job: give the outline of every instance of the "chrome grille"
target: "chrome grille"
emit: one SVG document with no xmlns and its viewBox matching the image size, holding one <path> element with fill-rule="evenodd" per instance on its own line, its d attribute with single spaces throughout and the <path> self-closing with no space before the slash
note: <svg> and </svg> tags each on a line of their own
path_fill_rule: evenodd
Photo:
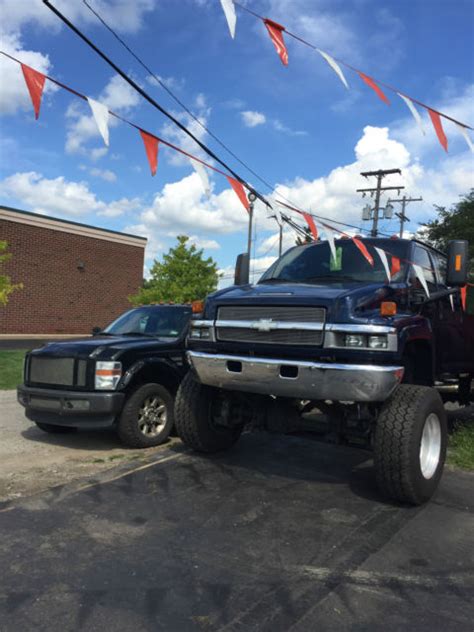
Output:
<svg viewBox="0 0 474 632">
<path fill-rule="evenodd" d="M 74 386 L 74 358 L 58 358 L 38 357 L 31 355 L 29 361 L 29 382 L 55 385 L 70 386 Z"/>
<path fill-rule="evenodd" d="M 237 341 L 255 343 L 271 343 L 289 345 L 320 345 L 322 342 L 322 332 L 306 330 L 277 330 L 269 332 L 261 332 L 245 328 L 218 328 L 217 332 L 219 341 Z"/>
<path fill-rule="evenodd" d="M 218 309 L 218 320 L 249 320 L 270 319 L 274 321 L 293 322 L 324 323 L 325 319 L 325 308 L 315 307 L 271 306 L 223 306 Z"/>
<path fill-rule="evenodd" d="M 320 346 L 323 340 L 323 327 L 325 319 L 325 309 L 317 307 L 247 306 L 224 306 L 219 308 L 216 332 L 218 341 L 231 342 L 242 342 L 268 344 Z M 294 328 L 276 328 L 269 331 L 259 330 L 258 325 L 259 321 L 267 321 L 284 324 L 294 323 Z M 312 324 L 321 325 L 321 329 L 303 329 L 304 325 Z M 244 321 L 252 326 L 238 326 L 239 321 Z M 226 321 L 226 326 L 219 326 L 219 322 Z M 234 320 L 237 326 L 232 326 Z"/>
</svg>

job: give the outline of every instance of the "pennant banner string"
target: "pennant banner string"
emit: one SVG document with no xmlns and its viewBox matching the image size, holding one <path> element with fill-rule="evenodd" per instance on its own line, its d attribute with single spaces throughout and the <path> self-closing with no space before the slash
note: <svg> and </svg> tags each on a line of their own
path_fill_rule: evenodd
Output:
<svg viewBox="0 0 474 632">
<path fill-rule="evenodd" d="M 416 109 L 413 103 L 410 99 L 399 93 L 397 93 L 398 95 L 404 102 L 407 106 L 416 122 L 419 128 L 423 135 L 427 135 L 426 134 L 420 115 Z"/>
<path fill-rule="evenodd" d="M 330 55 L 319 49 L 317 51 L 325 60 L 338 76 L 345 87 L 349 89 L 348 83 L 340 67 L 334 59 Z"/>
<path fill-rule="evenodd" d="M 393 92 L 404 96 L 425 109 L 430 110 L 447 119 L 455 123 L 457 123 L 469 129 L 474 129 L 474 128 L 442 112 L 436 110 L 419 100 L 404 93 L 397 88 L 378 79 L 376 79 L 377 84 Z M 299 36 L 286 29 L 285 30 L 285 34 L 318 52 L 318 47 Z M 242 4 L 234 0 L 234 5 L 261 20 L 265 22 L 265 18 Z M 332 56 L 334 61 L 359 74 L 364 74 L 361 70 L 344 61 Z"/>
<path fill-rule="evenodd" d="M 442 124 L 440 116 L 438 113 L 428 108 L 428 112 L 430 117 L 437 136 L 440 143 L 447 153 L 448 150 L 448 142 Z"/>
<path fill-rule="evenodd" d="M 233 0 L 220 0 L 227 22 L 231 37 L 235 39 L 236 19 L 236 15 L 235 8 Z"/>
</svg>

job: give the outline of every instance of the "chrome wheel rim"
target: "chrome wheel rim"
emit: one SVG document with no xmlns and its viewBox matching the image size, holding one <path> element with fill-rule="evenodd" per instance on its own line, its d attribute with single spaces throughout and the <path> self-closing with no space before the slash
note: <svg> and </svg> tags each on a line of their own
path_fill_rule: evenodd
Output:
<svg viewBox="0 0 474 632">
<path fill-rule="evenodd" d="M 429 480 L 435 473 L 439 464 L 441 449 L 441 426 L 439 418 L 435 413 L 430 413 L 426 419 L 424 424 L 419 453 L 421 471 L 424 478 Z"/>
<path fill-rule="evenodd" d="M 164 429 L 167 419 L 167 412 L 165 403 L 158 395 L 153 395 L 146 398 L 143 402 L 139 410 L 138 419 L 139 428 L 141 433 L 148 437 L 155 437 Z"/>
</svg>

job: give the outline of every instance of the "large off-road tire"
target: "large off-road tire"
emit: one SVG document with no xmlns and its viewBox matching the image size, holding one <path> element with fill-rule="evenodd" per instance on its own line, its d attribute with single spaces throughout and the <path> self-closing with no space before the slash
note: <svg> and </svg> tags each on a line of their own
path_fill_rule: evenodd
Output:
<svg viewBox="0 0 474 632">
<path fill-rule="evenodd" d="M 121 440 L 126 446 L 134 448 L 144 448 L 156 446 L 167 440 L 174 423 L 174 404 L 173 397 L 165 387 L 156 383 L 147 383 L 141 385 L 132 392 L 128 397 L 119 418 L 117 428 L 118 434 Z"/>
<path fill-rule="evenodd" d="M 416 505 L 422 504 L 431 498 L 437 487 L 442 474 L 446 454 L 447 436 L 447 426 L 446 415 L 441 398 L 435 389 L 424 386 L 402 384 L 384 405 L 376 423 L 374 442 L 374 457 L 376 476 L 379 487 L 384 493 L 394 499 Z"/>
<path fill-rule="evenodd" d="M 73 433 L 77 431 L 76 427 L 56 425 L 47 423 L 39 422 L 35 422 L 38 428 L 47 433 L 54 434 L 68 434 Z"/>
<path fill-rule="evenodd" d="M 224 395 L 218 389 L 203 385 L 194 378 L 193 374 L 189 372 L 183 380 L 178 390 L 175 403 L 175 424 L 178 435 L 186 445 L 199 452 L 212 453 L 228 449 L 238 441 L 243 429 L 243 424 L 236 425 L 231 427 L 219 424 L 219 409 L 222 405 Z"/>
</svg>

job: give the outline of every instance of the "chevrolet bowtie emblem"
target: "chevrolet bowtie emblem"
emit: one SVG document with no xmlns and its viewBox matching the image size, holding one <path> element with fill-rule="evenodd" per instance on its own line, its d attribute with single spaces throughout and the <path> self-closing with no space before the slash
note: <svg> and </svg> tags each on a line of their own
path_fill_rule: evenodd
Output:
<svg viewBox="0 0 474 632">
<path fill-rule="evenodd" d="M 252 328 L 256 329 L 259 331 L 264 332 L 268 332 L 272 330 L 277 328 L 277 324 L 272 321 L 274 320 L 270 319 L 259 319 L 261 320 L 255 322 L 252 324 Z"/>
</svg>

